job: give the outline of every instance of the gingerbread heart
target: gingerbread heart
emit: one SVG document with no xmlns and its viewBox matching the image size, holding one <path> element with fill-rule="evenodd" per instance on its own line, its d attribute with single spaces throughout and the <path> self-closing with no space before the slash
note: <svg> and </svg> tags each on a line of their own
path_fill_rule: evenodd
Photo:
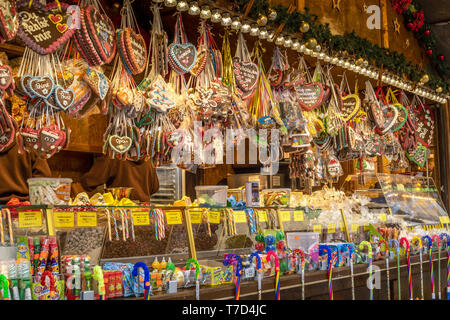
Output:
<svg viewBox="0 0 450 320">
<path fill-rule="evenodd" d="M 208 56 L 207 51 L 203 49 L 204 50 L 197 51 L 197 58 L 196 62 L 194 66 L 190 71 L 190 73 L 196 77 L 202 72 L 205 67 L 207 60 Z"/>
<path fill-rule="evenodd" d="M 104 63 L 108 63 L 112 61 L 116 51 L 115 30 L 113 23 L 107 15 L 102 15 L 94 6 L 88 5 L 83 12 L 85 17 L 86 26 L 92 41 L 98 53 L 102 59 Z"/>
<path fill-rule="evenodd" d="M 166 83 L 163 78 L 159 77 L 152 83 L 149 91 L 146 92 L 148 97 L 147 102 L 152 109 L 153 107 L 157 111 L 162 113 L 166 112 L 175 106 L 174 98 L 171 93 Z"/>
<path fill-rule="evenodd" d="M 19 27 L 19 20 L 17 16 L 17 12 L 14 1 L 0 1 L 0 33 L 5 41 L 9 41 L 13 39 L 16 35 L 17 31 Z"/>
<path fill-rule="evenodd" d="M 369 108 L 372 118 L 373 122 L 374 121 L 378 128 L 382 128 L 383 127 L 386 120 L 383 113 L 382 109 L 378 101 L 376 101 L 371 100 L 367 103 L 369 104 Z"/>
<path fill-rule="evenodd" d="M 34 98 L 36 95 L 32 92 L 29 84 L 31 79 L 33 78 L 33 76 L 29 74 L 22 76 L 20 81 L 23 92 L 29 96 L 30 98 Z"/>
<path fill-rule="evenodd" d="M 138 74 L 142 72 L 145 68 L 147 60 L 147 51 L 145 41 L 142 35 L 136 33 L 130 28 L 126 28 L 123 35 L 126 46 L 128 59 L 129 59 L 132 65 L 134 70 L 133 74 Z"/>
<path fill-rule="evenodd" d="M 236 56 L 233 60 L 233 69 L 235 77 L 236 84 L 239 89 L 242 90 L 242 98 L 245 99 L 251 96 L 257 84 L 259 77 L 259 70 L 258 66 L 254 63 L 250 61 L 246 62 L 247 61 L 242 61 Z"/>
<path fill-rule="evenodd" d="M 54 87 L 54 83 L 53 79 L 49 76 L 43 76 L 41 77 L 34 77 L 30 80 L 29 81 L 29 87 L 32 93 L 41 98 L 46 99 L 53 93 Z"/>
<path fill-rule="evenodd" d="M 413 111 L 411 115 L 415 118 L 416 126 L 416 132 L 418 136 L 418 140 L 422 143 L 423 146 L 428 147 L 432 144 L 433 140 L 434 133 L 435 127 L 435 122 L 433 110 L 429 106 L 425 105 L 420 105 L 413 108 Z"/>
<path fill-rule="evenodd" d="M 341 118 L 346 122 L 351 120 L 359 113 L 361 105 L 360 97 L 356 94 L 350 94 L 352 95 L 347 95 L 344 97 L 342 97 L 343 104 L 342 105 L 341 114 Z"/>
<path fill-rule="evenodd" d="M 276 70 L 274 69 L 269 73 L 267 78 L 272 86 L 274 87 L 278 87 L 282 82 L 283 78 L 283 74 L 282 70 Z M 288 83 L 289 83 L 289 81 L 285 81 Z"/>
<path fill-rule="evenodd" d="M 8 89 L 13 81 L 12 71 L 10 67 L 7 65 L 1 65 L 0 68 L 0 90 L 4 90 Z"/>
<path fill-rule="evenodd" d="M 102 73 L 95 70 L 91 68 L 87 68 L 84 75 L 83 74 L 83 79 L 99 97 L 102 100 L 104 100 L 109 90 L 110 86 L 108 78 Z"/>
<path fill-rule="evenodd" d="M 303 83 L 298 85 L 294 87 L 297 100 L 300 106 L 304 110 L 309 111 L 313 110 L 321 105 L 323 100 L 324 94 L 323 86 L 317 82 L 313 82 L 309 83 Z"/>
<path fill-rule="evenodd" d="M 55 89 L 54 95 L 56 102 L 59 107 L 65 111 L 72 105 L 75 99 L 75 94 L 73 90 L 69 88 L 66 89 L 58 85 Z"/>
<path fill-rule="evenodd" d="M 397 108 L 396 108 L 392 105 L 385 105 L 387 106 L 383 109 L 384 119 L 385 117 L 385 122 L 382 128 L 381 129 L 377 128 L 376 127 L 376 131 L 380 134 L 383 135 L 392 130 L 397 121 L 398 115 L 399 113 Z"/>
<path fill-rule="evenodd" d="M 40 130 L 39 137 L 40 147 L 39 149 L 41 153 L 45 153 L 47 158 L 48 158 L 56 152 L 60 150 L 65 144 L 66 137 L 65 132 L 61 130 L 55 125 L 51 125 L 43 128 Z"/>
<path fill-rule="evenodd" d="M 73 10 L 67 11 L 69 5 L 65 3 L 59 2 L 59 6 L 55 3 L 44 6 L 37 1 L 33 1 L 29 6 L 30 1 L 22 1 L 18 4 L 18 9 L 19 27 L 17 34 L 25 43 L 29 47 L 36 52 L 42 55 L 47 55 L 57 50 L 69 40 L 75 32 L 75 28 L 70 28 L 69 25 L 72 21 L 77 21 L 78 10 Z M 52 17 L 56 16 L 61 17 L 60 23 L 56 24 L 52 22 Z M 61 8 L 61 13 L 59 8 Z"/>
<path fill-rule="evenodd" d="M 39 141 L 39 130 L 37 130 L 30 128 L 23 128 L 20 130 L 20 134 L 22 141 L 22 147 L 24 151 L 30 152 L 33 150 L 38 150 L 40 144 Z"/>
<path fill-rule="evenodd" d="M 109 137 L 109 141 L 108 141 L 111 148 L 116 152 L 120 154 L 124 153 L 129 150 L 132 144 L 132 140 L 130 137 L 124 136 L 122 137 L 117 135 L 113 135 Z"/>
<path fill-rule="evenodd" d="M 195 46 L 191 43 L 179 44 L 181 43 L 173 43 L 168 47 L 169 55 L 169 61 L 173 69 L 180 73 L 188 73 L 194 66 L 196 62 L 197 58 L 197 52 Z"/>
<path fill-rule="evenodd" d="M 393 132 L 400 130 L 405 124 L 407 122 L 408 118 L 408 114 L 407 110 L 403 105 L 399 104 L 395 104 L 393 105 L 398 111 L 398 116 L 396 122 L 393 127 Z"/>
<path fill-rule="evenodd" d="M 416 164 L 420 167 L 423 167 L 426 163 L 427 158 L 429 153 L 428 149 L 419 142 L 416 147 L 416 149 L 411 152 L 407 152 L 407 155 L 408 159 Z"/>
</svg>

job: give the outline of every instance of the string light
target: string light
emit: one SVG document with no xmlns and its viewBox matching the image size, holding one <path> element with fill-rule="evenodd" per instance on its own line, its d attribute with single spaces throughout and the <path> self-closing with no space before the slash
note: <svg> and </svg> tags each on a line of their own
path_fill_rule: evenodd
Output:
<svg viewBox="0 0 450 320">
<path fill-rule="evenodd" d="M 222 16 L 221 25 L 225 27 L 230 26 L 232 24 L 232 20 L 230 14 L 228 13 L 224 13 Z"/>
<path fill-rule="evenodd" d="M 203 19 L 209 19 L 211 16 L 211 11 L 209 7 L 210 6 L 202 6 L 200 14 L 200 18 Z"/>
<path fill-rule="evenodd" d="M 213 10 L 211 17 L 211 22 L 216 23 L 222 22 L 221 21 L 222 17 L 219 10 L 215 9 L 217 10 Z"/>
<path fill-rule="evenodd" d="M 200 7 L 199 7 L 197 2 L 195 1 L 194 1 L 190 3 L 190 7 L 188 13 L 191 15 L 196 16 L 194 15 L 199 15 L 200 13 Z"/>
</svg>

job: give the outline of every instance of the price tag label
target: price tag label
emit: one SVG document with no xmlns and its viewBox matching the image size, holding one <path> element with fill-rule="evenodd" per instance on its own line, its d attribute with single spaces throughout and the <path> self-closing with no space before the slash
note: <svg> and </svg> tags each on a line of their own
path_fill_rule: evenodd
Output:
<svg viewBox="0 0 450 320">
<path fill-rule="evenodd" d="M 267 215 L 265 211 L 257 211 L 258 218 L 260 222 L 267 222 Z"/>
<path fill-rule="evenodd" d="M 167 223 L 169 225 L 182 224 L 182 221 L 181 212 L 177 210 L 169 210 L 165 212 Z"/>
<path fill-rule="evenodd" d="M 245 211 L 241 210 L 237 210 L 233 212 L 234 216 L 234 219 L 235 223 L 247 223 L 247 221 Z"/>
<path fill-rule="evenodd" d="M 191 223 L 195 223 L 197 224 L 201 223 L 202 219 L 202 211 L 200 210 L 189 210 L 190 220 L 191 218 Z"/>
<path fill-rule="evenodd" d="M 54 224 L 56 228 L 70 228 L 75 226 L 75 216 L 74 212 L 54 212 Z"/>
<path fill-rule="evenodd" d="M 369 223 L 364 223 L 363 227 L 363 231 L 368 231 L 369 229 Z"/>
<path fill-rule="evenodd" d="M 42 225 L 42 215 L 41 211 L 22 211 L 24 212 L 19 212 L 18 218 L 19 222 L 19 228 L 26 228 L 41 227 Z"/>
<path fill-rule="evenodd" d="M 327 228 L 328 234 L 332 234 L 336 232 L 336 225 L 334 224 L 328 224 Z"/>
<path fill-rule="evenodd" d="M 450 221 L 449 217 L 447 216 L 440 216 L 439 218 L 441 223 L 449 223 Z"/>
<path fill-rule="evenodd" d="M 320 233 L 321 233 L 322 229 L 321 225 L 315 224 L 317 225 L 313 225 L 313 232 Z"/>
<path fill-rule="evenodd" d="M 96 227 L 97 225 L 97 212 L 78 212 L 77 215 L 77 226 L 80 227 Z"/>
<path fill-rule="evenodd" d="M 287 222 L 291 221 L 291 215 L 289 210 L 280 210 L 280 218 L 282 222 Z"/>
<path fill-rule="evenodd" d="M 354 233 L 358 232 L 359 228 L 359 224 L 357 223 L 352 223 L 351 226 L 351 232 Z"/>
<path fill-rule="evenodd" d="M 386 214 L 379 214 L 379 220 L 382 222 L 386 222 L 387 221 L 387 217 Z"/>
<path fill-rule="evenodd" d="M 208 219 L 209 223 L 213 223 L 218 224 L 220 223 L 220 211 L 209 211 L 208 214 Z"/>
<path fill-rule="evenodd" d="M 304 221 L 303 210 L 295 210 L 294 213 L 294 221 Z"/>
<path fill-rule="evenodd" d="M 149 212 L 148 212 L 137 211 L 132 213 L 133 215 L 133 223 L 135 226 L 139 226 L 150 225 L 150 221 Z"/>
</svg>

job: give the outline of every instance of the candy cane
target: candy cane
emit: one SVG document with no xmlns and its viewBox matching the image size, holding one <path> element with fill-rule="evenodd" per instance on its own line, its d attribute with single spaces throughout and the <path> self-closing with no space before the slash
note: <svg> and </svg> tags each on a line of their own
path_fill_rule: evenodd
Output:
<svg viewBox="0 0 450 320">
<path fill-rule="evenodd" d="M 305 253 L 300 249 L 295 249 L 293 252 L 294 256 L 297 262 L 297 255 L 301 256 L 300 257 L 301 267 L 301 272 L 302 290 L 302 300 L 305 300 L 304 280 L 304 276 L 305 270 L 304 271 L 305 262 Z"/>
<path fill-rule="evenodd" d="M 382 239 L 378 241 L 378 247 L 380 247 L 380 252 L 382 252 L 382 246 L 384 243 L 384 249 L 385 255 L 384 253 L 385 259 L 386 268 L 387 284 L 387 297 L 389 301 L 390 299 L 390 288 L 389 269 L 389 248 L 388 243 L 386 240 Z"/>
<path fill-rule="evenodd" d="M 142 268 L 144 272 L 144 300 L 149 300 L 150 294 L 150 279 L 148 266 L 143 262 L 137 262 L 134 266 L 134 267 L 132 271 L 132 276 L 134 277 L 138 277 L 139 279 L 139 268 Z"/>
<path fill-rule="evenodd" d="M 165 237 L 165 232 L 164 215 L 163 211 L 160 209 L 154 209 L 155 219 L 155 224 L 157 231 L 157 239 L 160 240 L 164 239 Z"/>
<path fill-rule="evenodd" d="M 52 299 L 55 295 L 55 279 L 51 272 L 47 270 L 43 272 L 41 278 L 41 286 L 44 287 L 46 283 L 45 282 L 46 278 L 48 277 L 50 280 L 50 284 L 49 288 L 50 292 L 50 297 L 51 301 Z"/>
<path fill-rule="evenodd" d="M 337 254 L 336 252 L 332 252 L 330 247 L 324 244 L 323 249 L 327 254 L 328 275 L 329 298 L 329 300 L 334 300 L 333 290 L 332 279 L 332 270 L 337 258 Z"/>
<path fill-rule="evenodd" d="M 353 260 L 354 254 L 353 245 L 349 244 L 346 244 L 345 247 L 347 247 L 349 252 L 349 256 L 350 270 L 351 276 L 352 294 L 352 300 L 355 300 L 355 292 L 354 279 L 353 264 Z"/>
<path fill-rule="evenodd" d="M 191 258 L 187 260 L 186 265 L 186 269 L 190 268 L 190 264 L 194 264 L 195 268 L 196 289 L 196 300 L 199 300 L 199 278 L 198 280 L 199 273 L 200 267 L 199 269 L 199 264 L 197 260 L 198 259 Z"/>
<path fill-rule="evenodd" d="M 119 237 L 117 225 L 117 222 L 115 214 L 115 210 L 113 209 L 111 209 L 111 212 L 113 220 L 115 232 L 116 240 L 119 241 Z"/>
<path fill-rule="evenodd" d="M 422 242 L 420 238 L 416 236 L 414 238 L 413 236 L 412 243 L 415 247 L 417 242 L 417 246 L 419 249 L 420 267 L 421 285 L 421 298 L 423 301 L 424 297 L 424 292 L 423 273 L 423 269 L 422 262 L 423 264 L 422 251 Z"/>
<path fill-rule="evenodd" d="M 94 267 L 93 272 L 93 278 L 97 281 L 98 285 L 98 290 L 100 298 L 100 300 L 105 300 L 105 291 L 106 293 L 104 281 L 102 268 L 98 265 Z"/>
<path fill-rule="evenodd" d="M 132 240 L 135 241 L 135 235 L 134 226 L 133 215 L 132 210 L 128 209 L 127 210 L 126 212 L 129 213 L 130 217 L 131 229 Z"/>
<path fill-rule="evenodd" d="M 447 300 L 450 300 L 450 236 L 446 233 L 442 233 L 441 232 L 440 237 L 442 241 L 442 244 L 446 243 L 447 249 Z M 444 237 L 447 241 L 446 242 L 444 241 Z"/>
<path fill-rule="evenodd" d="M 433 264 L 432 255 L 432 245 L 433 243 L 431 238 L 427 235 L 422 237 L 422 243 L 427 246 L 428 246 L 429 251 L 430 263 L 430 270 L 431 286 L 432 298 L 434 301 L 435 297 L 434 280 Z"/>
<path fill-rule="evenodd" d="M 240 256 L 236 254 L 225 254 L 224 258 L 223 263 L 226 266 L 230 265 L 234 261 L 236 261 L 236 283 L 235 296 L 235 300 L 239 300 L 240 294 L 240 287 L 242 271 L 242 260 Z"/>
<path fill-rule="evenodd" d="M 440 277 L 441 279 L 440 264 L 441 266 L 440 251 L 441 241 L 439 236 L 437 235 L 433 235 L 432 238 L 433 243 L 436 242 L 437 242 L 438 256 L 438 299 L 441 300 L 441 284 Z"/>
<path fill-rule="evenodd" d="M 272 256 L 274 259 L 276 276 L 275 284 L 276 282 L 276 300 L 280 300 L 280 274 L 279 260 L 277 254 L 272 250 L 271 250 L 267 252 L 267 257 L 269 261 Z"/>
<path fill-rule="evenodd" d="M 397 273 L 398 291 L 398 300 L 401 300 L 401 286 L 400 267 L 400 262 L 399 255 L 400 257 L 399 250 L 399 244 L 398 240 L 394 239 L 391 239 L 389 242 L 389 246 L 392 247 L 394 243 L 396 248 L 395 251 L 395 253 L 397 257 Z"/>
<path fill-rule="evenodd" d="M 8 280 L 5 275 L 1 274 L 0 275 L 0 284 L 2 288 L 3 300 L 10 300 L 9 295 L 9 285 Z"/>
<path fill-rule="evenodd" d="M 367 241 L 362 241 L 359 245 L 359 250 L 363 250 L 365 246 L 366 247 L 367 247 L 369 259 L 368 263 L 369 265 L 369 272 L 370 290 L 370 300 L 373 300 L 373 293 L 372 274 L 372 248 L 371 244 Z"/>
<path fill-rule="evenodd" d="M 404 245 L 406 250 L 407 256 L 407 260 L 408 276 L 409 290 L 410 300 L 413 300 L 413 296 L 412 281 L 411 272 L 410 253 L 410 247 L 409 242 L 406 237 L 402 237 L 400 240 L 400 245 Z"/>
<path fill-rule="evenodd" d="M 258 253 L 257 252 L 253 252 L 255 253 L 250 254 L 250 259 L 252 262 L 253 256 L 256 260 L 257 277 L 258 287 L 258 300 L 261 300 L 262 296 L 262 274 L 261 259 Z"/>
</svg>

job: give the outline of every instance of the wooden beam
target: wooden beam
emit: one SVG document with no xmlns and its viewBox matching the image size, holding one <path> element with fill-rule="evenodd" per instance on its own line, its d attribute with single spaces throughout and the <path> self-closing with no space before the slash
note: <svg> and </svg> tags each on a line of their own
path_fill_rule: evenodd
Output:
<svg viewBox="0 0 450 320">
<path fill-rule="evenodd" d="M 300 11 L 304 12 L 305 6 L 305 0 L 297 0 L 296 3 L 297 10 Z"/>
<path fill-rule="evenodd" d="M 387 6 L 387 0 L 380 0 L 380 6 L 382 13 L 382 43 L 381 46 L 387 49 L 389 48 L 389 42 L 388 25 Z"/>
</svg>

